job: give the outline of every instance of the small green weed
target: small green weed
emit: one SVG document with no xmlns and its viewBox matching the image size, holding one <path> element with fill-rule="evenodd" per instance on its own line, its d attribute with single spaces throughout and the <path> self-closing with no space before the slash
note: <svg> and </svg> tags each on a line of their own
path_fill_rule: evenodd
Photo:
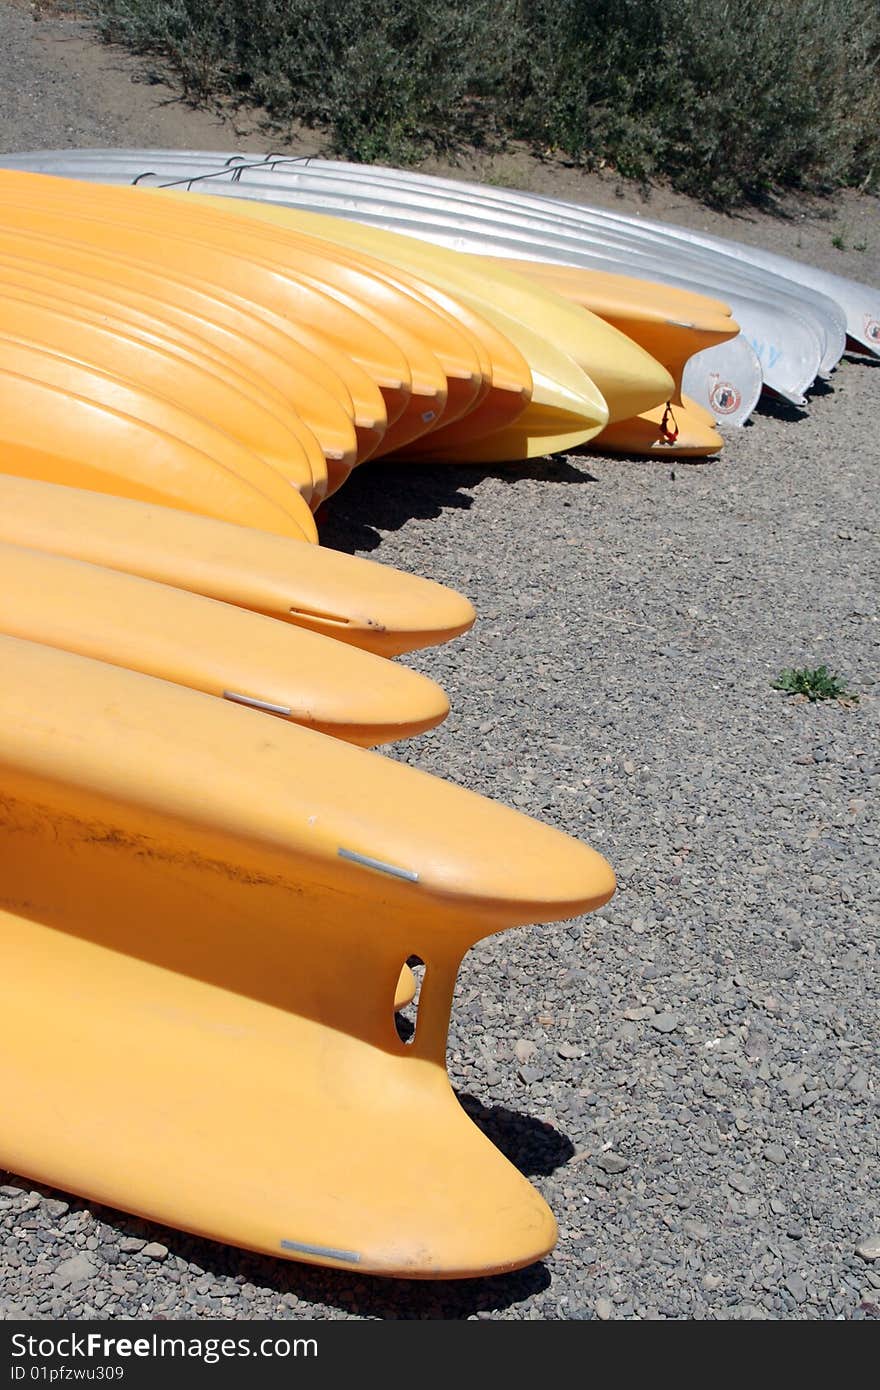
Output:
<svg viewBox="0 0 880 1390">
<path fill-rule="evenodd" d="M 842 252 L 851 249 L 856 252 L 864 253 L 868 248 L 868 239 L 852 240 L 852 229 L 844 224 L 831 238 L 831 245 Z"/>
<path fill-rule="evenodd" d="M 858 696 L 847 691 L 844 681 L 837 675 L 829 672 L 825 664 L 814 669 L 806 668 L 791 668 L 783 670 L 778 678 L 772 682 L 772 687 L 790 695 L 799 695 L 812 702 L 837 699 L 858 702 Z"/>
</svg>

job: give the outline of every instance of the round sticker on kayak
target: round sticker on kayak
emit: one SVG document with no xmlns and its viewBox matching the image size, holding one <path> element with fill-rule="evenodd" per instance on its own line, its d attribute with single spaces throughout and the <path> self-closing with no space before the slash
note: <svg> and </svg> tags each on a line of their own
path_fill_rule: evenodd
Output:
<svg viewBox="0 0 880 1390">
<path fill-rule="evenodd" d="M 710 406 L 718 415 L 729 415 L 738 410 L 741 404 L 741 393 L 732 383 L 719 380 L 710 388 L 709 399 Z"/>
<path fill-rule="evenodd" d="M 866 315 L 865 322 L 865 336 L 871 341 L 880 345 L 880 320 Z"/>
</svg>

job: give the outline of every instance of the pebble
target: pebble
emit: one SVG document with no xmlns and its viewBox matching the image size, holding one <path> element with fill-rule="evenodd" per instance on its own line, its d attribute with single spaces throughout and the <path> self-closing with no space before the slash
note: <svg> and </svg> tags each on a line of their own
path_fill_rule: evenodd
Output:
<svg viewBox="0 0 880 1390">
<path fill-rule="evenodd" d="M 798 1304 L 804 1302 L 807 1296 L 807 1289 L 806 1284 L 801 1275 L 795 1273 L 787 1277 L 785 1281 L 785 1287 Z"/>
<path fill-rule="evenodd" d="M 53 1282 L 58 1289 L 65 1289 L 71 1286 L 76 1288 L 90 1280 L 95 1273 L 95 1267 L 92 1261 L 84 1254 L 77 1254 L 61 1261 L 56 1267 L 53 1277 Z"/>
<path fill-rule="evenodd" d="M 601 1168 L 606 1174 L 613 1175 L 621 1174 L 629 1168 L 629 1164 L 628 1160 L 619 1155 L 610 1152 L 600 1155 L 596 1160 L 597 1166 Z"/>
<path fill-rule="evenodd" d="M 871 1262 L 880 1259 L 880 1233 L 876 1233 L 859 1242 L 856 1248 L 856 1252 L 863 1260 Z"/>
<path fill-rule="evenodd" d="M 694 1240 L 703 1241 L 707 1239 L 709 1235 L 709 1227 L 704 1222 L 693 1220 L 687 1220 L 683 1222 L 683 1229 L 687 1235 L 691 1236 Z"/>
<path fill-rule="evenodd" d="M 680 1021 L 679 1016 L 674 1013 L 663 1013 L 655 1016 L 649 1019 L 649 1026 L 659 1033 L 666 1034 L 672 1033 L 679 1027 Z"/>
<path fill-rule="evenodd" d="M 752 1179 L 746 1175 L 737 1173 L 727 1175 L 727 1182 L 733 1189 L 741 1194 L 747 1194 L 751 1192 L 754 1185 Z"/>
</svg>

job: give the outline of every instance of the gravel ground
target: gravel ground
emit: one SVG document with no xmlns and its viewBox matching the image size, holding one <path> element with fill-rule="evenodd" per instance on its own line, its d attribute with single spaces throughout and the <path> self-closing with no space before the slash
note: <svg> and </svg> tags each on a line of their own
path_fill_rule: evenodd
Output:
<svg viewBox="0 0 880 1390">
<path fill-rule="evenodd" d="M 806 413 L 767 407 L 706 466 L 569 456 L 510 471 L 378 467 L 362 470 L 326 510 L 323 541 L 456 585 L 478 604 L 479 624 L 467 638 L 410 660 L 446 686 L 454 709 L 447 723 L 394 755 L 544 819 L 602 849 L 620 873 L 617 897 L 594 917 L 504 934 L 471 952 L 461 972 L 450 1035 L 449 1072 L 467 1110 L 545 1195 L 560 1221 L 559 1246 L 543 1264 L 503 1278 L 429 1285 L 380 1281 L 273 1261 L 190 1238 L 0 1173 L 0 1317 L 447 1318 L 529 1319 L 728 1318 L 862 1319 L 880 1316 L 880 1219 L 877 1111 L 878 699 L 876 444 L 879 366 L 846 359 Z M 851 198 L 798 219 L 798 255 L 880 284 L 877 201 Z M 68 73 L 61 107 L 0 112 L 0 144 L 6 148 L 100 140 L 100 93 Z M 35 26 L 25 12 L 0 4 L 0 58 L 31 92 L 52 90 L 51 43 L 74 42 L 58 20 Z M 859 703 L 799 703 L 770 688 L 781 668 L 824 663 L 845 676 Z M 151 140 L 153 91 L 130 83 L 133 109 L 104 129 L 104 140 Z M 793 248 L 791 224 L 752 217 L 749 234 L 767 245 Z M 865 253 L 831 246 L 842 218 L 869 230 Z M 176 110 L 176 144 L 197 144 L 204 114 Z M 689 216 L 705 225 L 730 225 L 691 206 Z"/>
</svg>

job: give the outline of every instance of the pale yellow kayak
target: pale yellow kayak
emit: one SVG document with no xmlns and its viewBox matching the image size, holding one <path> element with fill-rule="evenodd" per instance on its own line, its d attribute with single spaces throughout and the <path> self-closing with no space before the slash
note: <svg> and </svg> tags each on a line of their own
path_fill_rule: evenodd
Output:
<svg viewBox="0 0 880 1390">
<path fill-rule="evenodd" d="M 476 257 L 479 263 L 503 269 L 513 269 L 574 303 L 590 310 L 626 333 L 664 365 L 679 364 L 695 353 L 736 336 L 739 331 L 728 304 L 714 298 L 649 280 L 545 262 Z"/>
</svg>

